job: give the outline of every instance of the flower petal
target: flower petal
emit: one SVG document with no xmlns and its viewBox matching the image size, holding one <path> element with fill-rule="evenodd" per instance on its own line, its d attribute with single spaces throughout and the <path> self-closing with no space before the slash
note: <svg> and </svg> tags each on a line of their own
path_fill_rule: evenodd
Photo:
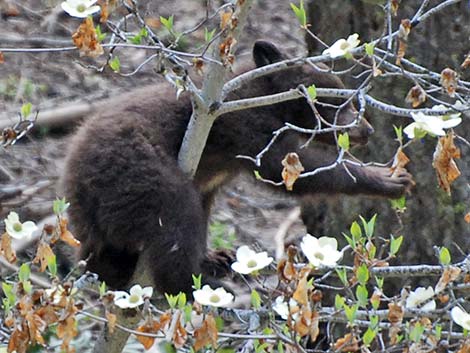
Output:
<svg viewBox="0 0 470 353">
<path fill-rule="evenodd" d="M 318 239 L 318 243 L 320 247 L 329 246 L 333 249 L 336 250 L 338 247 L 338 243 L 336 239 L 336 238 L 324 236 Z"/>
</svg>

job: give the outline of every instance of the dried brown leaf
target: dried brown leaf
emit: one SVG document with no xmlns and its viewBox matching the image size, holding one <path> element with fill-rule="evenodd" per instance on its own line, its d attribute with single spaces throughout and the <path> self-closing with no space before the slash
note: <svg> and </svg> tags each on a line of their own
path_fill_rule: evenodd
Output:
<svg viewBox="0 0 470 353">
<path fill-rule="evenodd" d="M 468 212 L 464 217 L 464 221 L 467 223 L 470 223 L 470 212 Z"/>
<path fill-rule="evenodd" d="M 105 52 L 102 47 L 98 41 L 96 31 L 94 27 L 92 17 L 87 17 L 72 36 L 73 43 L 79 50 L 81 56 L 88 56 L 94 58 L 101 55 Z"/>
<path fill-rule="evenodd" d="M 334 345 L 335 350 L 339 350 L 342 352 L 354 352 L 359 351 L 360 347 L 359 348 L 359 343 L 356 337 L 355 337 L 351 335 L 353 334 L 349 333 L 344 336 L 336 341 Z"/>
<path fill-rule="evenodd" d="M 454 97 L 456 91 L 458 76 L 457 72 L 449 68 L 445 68 L 441 73 L 440 83 L 449 96 Z"/>
<path fill-rule="evenodd" d="M 414 85 L 409 91 L 405 99 L 406 102 L 412 105 L 413 108 L 416 108 L 426 101 L 426 93 L 422 87 L 418 85 Z"/>
<path fill-rule="evenodd" d="M 208 314 L 201 327 L 194 331 L 194 338 L 195 336 L 194 350 L 197 351 L 211 343 L 212 348 L 217 349 L 217 343 L 218 333 L 215 320 L 211 314 Z"/>
<path fill-rule="evenodd" d="M 393 325 L 399 324 L 402 322 L 404 315 L 404 310 L 402 306 L 398 303 L 389 303 L 388 306 L 389 311 L 388 315 L 388 319 L 390 323 L 395 324 Z"/>
<path fill-rule="evenodd" d="M 67 219 L 61 217 L 59 225 L 60 231 L 60 239 L 69 245 L 73 247 L 77 247 L 80 246 L 80 241 L 76 239 L 73 235 L 68 229 L 67 227 L 68 223 Z"/>
<path fill-rule="evenodd" d="M 445 269 L 435 287 L 435 292 L 436 294 L 442 292 L 447 286 L 450 282 L 452 282 L 458 278 L 461 272 L 461 269 L 457 267 L 451 266 L 450 266 L 446 268 Z"/>
<path fill-rule="evenodd" d="M 395 176 L 403 170 L 410 161 L 410 160 L 407 156 L 403 151 L 401 147 L 399 147 L 394 157 L 394 160 L 391 168 L 392 172 L 392 176 Z"/>
<path fill-rule="evenodd" d="M 282 161 L 281 163 L 284 168 L 282 171 L 282 177 L 287 190 L 291 191 L 295 182 L 298 178 L 300 174 L 305 170 L 301 162 L 297 153 L 288 153 Z"/>
<path fill-rule="evenodd" d="M 36 254 L 35 258 L 33 259 L 33 263 L 40 263 L 40 272 L 44 272 L 47 267 L 48 263 L 55 255 L 49 244 L 44 241 L 40 241 Z"/>
<path fill-rule="evenodd" d="M 12 247 L 10 234 L 9 236 L 8 233 L 4 233 L 1 238 L 0 245 L 0 254 L 2 254 L 6 258 L 8 262 L 12 263 L 16 261 L 16 254 L 13 248 Z"/>
<path fill-rule="evenodd" d="M 460 150 L 454 145 L 454 135 L 451 133 L 443 137 L 439 138 L 433 157 L 433 166 L 436 170 L 439 186 L 450 195 L 450 186 L 461 174 L 455 162 L 454 158 L 460 158 Z"/>
</svg>

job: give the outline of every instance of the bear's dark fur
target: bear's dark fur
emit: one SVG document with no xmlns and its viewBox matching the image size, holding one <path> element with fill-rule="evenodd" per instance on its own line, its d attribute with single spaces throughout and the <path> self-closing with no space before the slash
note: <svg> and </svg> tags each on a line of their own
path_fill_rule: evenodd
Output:
<svg viewBox="0 0 470 353">
<path fill-rule="evenodd" d="M 303 99 L 228 114 L 217 119 L 212 129 L 194 180 L 189 179 L 177 166 L 177 156 L 191 113 L 191 104 L 188 96 L 183 94 L 177 101 L 173 90 L 165 84 L 137 89 L 105 103 L 98 114 L 86 121 L 70 144 L 64 177 L 65 194 L 71 204 L 69 213 L 75 233 L 82 243 L 81 258 L 88 258 L 88 269 L 99 274 L 111 287 L 120 288 L 129 285 L 141 254 L 146 253 L 145 266 L 155 287 L 161 292 L 191 292 L 192 274 L 207 271 L 206 244 L 207 224 L 212 198 L 218 187 L 226 182 L 243 170 L 252 172 L 255 166 L 247 160 L 234 158 L 240 154 L 253 156 L 260 152 L 271 139 L 273 131 L 283 126 L 285 122 L 312 128 L 315 121 L 308 103 Z M 348 171 L 356 178 L 355 182 L 343 166 L 295 182 L 293 194 L 302 195 L 322 192 L 330 194 L 337 193 L 378 195 L 388 197 L 399 197 L 411 185 L 411 178 L 405 171 L 398 176 L 392 177 L 388 168 L 350 166 Z M 302 85 L 314 84 L 318 87 L 344 87 L 336 76 L 318 71 L 307 65 L 262 77 L 235 91 L 229 98 L 236 99 L 277 93 Z M 330 153 L 310 147 L 299 149 L 306 137 L 289 131 L 281 136 L 264 157 L 259 172 L 265 178 L 279 181 L 282 169 L 281 161 L 288 152 L 297 152 L 306 171 L 328 164 L 336 159 L 336 151 Z M 253 53 L 257 67 L 283 59 L 283 54 L 273 45 L 267 42 L 256 42 Z M 354 141 L 365 142 L 372 129 L 364 119 L 360 126 L 349 131 Z M 351 103 L 339 114 L 337 123 L 341 125 L 352 122 L 357 113 Z M 334 122 L 334 110 L 318 106 L 319 111 L 326 120 Z M 325 141 L 332 142 L 332 136 L 318 135 Z"/>
</svg>

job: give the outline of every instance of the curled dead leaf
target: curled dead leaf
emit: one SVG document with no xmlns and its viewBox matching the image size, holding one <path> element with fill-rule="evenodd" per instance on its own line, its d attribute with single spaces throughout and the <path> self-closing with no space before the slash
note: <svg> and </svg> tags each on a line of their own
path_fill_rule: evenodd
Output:
<svg viewBox="0 0 470 353">
<path fill-rule="evenodd" d="M 405 99 L 406 102 L 412 105 L 413 108 L 416 108 L 426 101 L 426 93 L 422 87 L 418 85 L 414 85 L 409 91 Z"/>
<path fill-rule="evenodd" d="M 201 327 L 194 331 L 195 342 L 194 345 L 194 350 L 197 351 L 209 344 L 215 349 L 217 348 L 217 344 L 218 332 L 216 327 L 216 323 L 214 318 L 210 313 L 203 322 Z"/>
<path fill-rule="evenodd" d="M 308 303 L 308 290 L 307 285 L 308 273 L 307 271 L 300 279 L 297 285 L 297 287 L 293 295 L 293 299 L 298 303 L 302 305 L 307 305 Z"/>
<path fill-rule="evenodd" d="M 464 217 L 464 221 L 467 223 L 470 223 L 470 212 L 468 212 Z"/>
<path fill-rule="evenodd" d="M 455 71 L 449 68 L 445 68 L 441 73 L 440 83 L 449 96 L 453 97 L 455 94 L 457 85 L 458 75 Z"/>
<path fill-rule="evenodd" d="M 406 165 L 411 161 L 403 151 L 401 147 L 399 147 L 394 157 L 393 163 L 391 168 L 392 172 L 392 176 L 395 176 L 405 169 Z"/>
<path fill-rule="evenodd" d="M 399 8 L 400 2 L 402 0 L 392 0 L 391 3 L 391 8 L 393 16 L 397 16 L 397 13 Z"/>
<path fill-rule="evenodd" d="M 440 138 L 439 139 L 433 157 L 433 162 L 432 164 L 436 171 L 440 188 L 441 188 L 450 195 L 450 186 L 461 174 L 455 162 L 454 158 L 460 158 L 460 150 L 454 145 L 454 135 L 450 133 L 445 136 Z"/>
<path fill-rule="evenodd" d="M 80 243 L 67 228 L 68 222 L 66 218 L 61 218 L 59 223 L 60 233 L 60 239 L 69 245 L 73 247 L 77 247 L 80 246 Z"/>
<path fill-rule="evenodd" d="M 294 183 L 298 178 L 300 174 L 305 170 L 301 162 L 297 153 L 288 153 L 282 161 L 281 164 L 285 167 L 282 171 L 282 177 L 287 190 L 292 191 Z"/>
<path fill-rule="evenodd" d="M 446 288 L 449 283 L 455 281 L 459 276 L 461 272 L 461 269 L 457 267 L 453 266 L 446 267 L 435 287 L 435 293 L 437 294 L 441 292 Z"/>
<path fill-rule="evenodd" d="M 8 262 L 12 263 L 16 261 L 16 254 L 12 246 L 11 242 L 11 238 L 9 234 L 5 232 L 2 236 L 1 238 L 0 245 L 0 255 L 1 253 L 5 257 Z"/>
<path fill-rule="evenodd" d="M 401 22 L 398 33 L 398 48 L 397 52 L 396 65 L 401 65 L 401 59 L 403 59 L 406 53 L 408 37 L 411 30 L 411 21 L 408 19 L 402 19 Z"/>
<path fill-rule="evenodd" d="M 279 279 L 284 282 L 289 282 L 296 278 L 297 272 L 294 266 L 294 263 L 285 258 L 280 260 L 277 267 L 277 271 Z"/>
<path fill-rule="evenodd" d="M 347 352 L 355 352 L 360 350 L 358 339 L 350 333 L 349 333 L 344 336 L 340 338 L 335 342 L 334 347 L 336 351 Z"/>
<path fill-rule="evenodd" d="M 400 324 L 402 322 L 404 315 L 404 309 L 401 304 L 397 303 L 389 303 L 388 306 L 389 311 L 388 316 L 388 321 L 394 325 Z"/>
<path fill-rule="evenodd" d="M 72 36 L 73 43 L 79 50 L 81 56 L 88 56 L 94 58 L 101 55 L 105 52 L 102 47 L 98 41 L 96 31 L 94 27 L 92 17 L 87 17 Z"/>
<path fill-rule="evenodd" d="M 220 13 L 220 28 L 223 30 L 227 28 L 231 22 L 232 17 L 233 13 L 230 9 L 229 11 L 225 11 Z"/>
<path fill-rule="evenodd" d="M 40 241 L 36 254 L 36 255 L 32 262 L 35 264 L 40 262 L 40 272 L 44 272 L 47 267 L 48 263 L 55 255 L 49 244 L 44 241 Z"/>
</svg>

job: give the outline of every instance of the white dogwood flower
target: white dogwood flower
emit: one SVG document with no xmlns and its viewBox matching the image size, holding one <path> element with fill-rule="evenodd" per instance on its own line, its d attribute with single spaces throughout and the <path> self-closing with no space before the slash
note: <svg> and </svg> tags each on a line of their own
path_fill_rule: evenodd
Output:
<svg viewBox="0 0 470 353">
<path fill-rule="evenodd" d="M 290 310 L 297 308 L 297 302 L 293 299 L 291 297 L 288 304 L 283 296 L 280 296 L 276 298 L 274 303 L 272 304 L 272 308 L 283 320 L 287 320 L 289 315 Z M 295 313 L 294 316 L 298 315 L 298 313 Z"/>
<path fill-rule="evenodd" d="M 72 17 L 85 18 L 101 10 L 98 5 L 94 5 L 98 0 L 67 0 L 61 3 L 62 9 L 66 12 Z"/>
<path fill-rule="evenodd" d="M 324 50 L 322 54 L 324 55 L 329 54 L 331 58 L 335 58 L 343 56 L 349 53 L 353 49 L 359 45 L 360 41 L 358 38 L 360 36 L 356 33 L 351 35 L 346 39 L 342 38 L 338 40 L 329 48 Z"/>
<path fill-rule="evenodd" d="M 324 266 L 331 267 L 335 266 L 342 256 L 342 252 L 337 250 L 338 244 L 336 239 L 331 237 L 326 237 L 326 236 L 318 238 L 314 237 L 308 234 L 303 237 L 301 244 L 301 248 L 304 254 L 312 265 L 316 267 Z"/>
<path fill-rule="evenodd" d="M 412 139 L 416 136 L 415 132 L 418 132 L 418 136 L 428 133 L 435 136 L 444 136 L 445 134 L 444 129 L 452 128 L 460 124 L 462 120 L 460 117 L 461 113 L 448 114 L 437 116 L 426 115 L 421 112 L 412 113 L 412 117 L 415 121 L 406 127 L 403 131 L 407 134 L 408 138 Z M 444 111 L 448 109 L 443 105 L 437 105 L 433 107 L 432 106 L 432 110 L 439 111 Z"/>
<path fill-rule="evenodd" d="M 232 294 L 227 292 L 224 288 L 220 287 L 214 290 L 208 285 L 204 285 L 202 289 L 196 290 L 193 293 L 194 299 L 202 305 L 207 305 L 217 307 L 223 307 L 228 305 L 232 302 L 234 298 Z"/>
<path fill-rule="evenodd" d="M 435 295 L 433 288 L 429 286 L 428 288 L 420 287 L 416 288 L 414 291 L 410 292 L 406 300 L 406 305 L 405 303 L 406 308 L 418 308 L 424 311 L 431 311 L 436 309 L 436 302 L 433 300 L 429 300 Z M 422 306 L 420 305 L 425 304 Z"/>
<path fill-rule="evenodd" d="M 137 284 L 130 288 L 129 293 L 122 291 L 117 291 L 113 292 L 114 294 L 114 304 L 123 309 L 130 308 L 135 308 L 143 304 L 145 299 L 151 297 L 153 293 L 153 287 L 147 287 L 143 288 Z"/>
<path fill-rule="evenodd" d="M 11 211 L 5 220 L 6 231 L 12 238 L 19 239 L 29 238 L 33 232 L 37 230 L 37 227 L 35 223 L 31 221 L 27 221 L 22 224 L 19 219 L 18 213 Z"/>
<path fill-rule="evenodd" d="M 451 316 L 454 322 L 458 325 L 467 330 L 470 330 L 470 315 L 459 307 L 455 306 L 451 311 Z"/>
<path fill-rule="evenodd" d="M 257 253 L 245 245 L 243 245 L 237 249 L 236 255 L 237 261 L 231 265 L 232 269 L 237 272 L 243 274 L 248 274 L 266 267 L 273 261 L 273 258 L 267 256 L 267 252 L 263 252 Z"/>
</svg>

